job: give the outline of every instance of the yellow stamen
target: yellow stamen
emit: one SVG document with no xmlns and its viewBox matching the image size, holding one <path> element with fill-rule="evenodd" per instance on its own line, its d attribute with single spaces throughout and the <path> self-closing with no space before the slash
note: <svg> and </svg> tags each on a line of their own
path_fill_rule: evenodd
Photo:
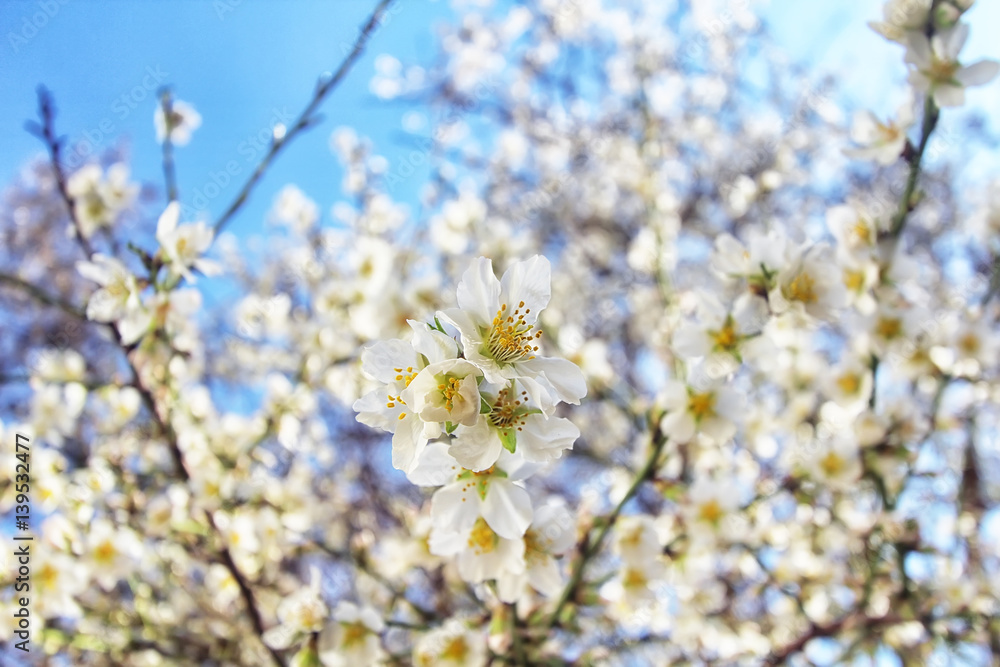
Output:
<svg viewBox="0 0 1000 667">
<path fill-rule="evenodd" d="M 811 303 L 815 303 L 818 299 L 815 289 L 815 281 L 808 273 L 802 272 L 792 280 L 787 289 L 787 297 L 791 300 L 807 304 Z"/>
</svg>

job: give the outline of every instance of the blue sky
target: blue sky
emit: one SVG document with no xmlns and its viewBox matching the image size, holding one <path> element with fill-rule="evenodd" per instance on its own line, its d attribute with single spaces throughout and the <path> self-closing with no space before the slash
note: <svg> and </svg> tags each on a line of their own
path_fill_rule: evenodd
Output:
<svg viewBox="0 0 1000 667">
<path fill-rule="evenodd" d="M 35 116 L 37 84 L 44 83 L 54 93 L 59 112 L 57 127 L 75 143 L 85 137 L 104 149 L 123 139 L 131 146 L 133 172 L 139 179 L 161 185 L 160 151 L 152 130 L 157 86 L 170 84 L 178 98 L 193 103 L 205 119 L 190 145 L 177 150 L 176 159 L 182 202 L 206 193 L 206 184 L 223 183 L 226 164 L 234 160 L 241 170 L 213 199 L 202 198 L 212 219 L 222 212 L 261 157 L 262 145 L 253 140 L 277 121 L 294 118 L 306 104 L 320 72 L 335 69 L 375 0 L 160 0 L 143 2 L 80 0 L 4 0 L 0 18 L 0 183 L 9 184 L 21 165 L 40 150 L 40 143 L 21 129 L 25 120 Z M 407 110 L 403 105 L 379 103 L 367 90 L 376 54 L 389 52 L 405 63 L 426 62 L 434 52 L 433 25 L 451 14 L 446 0 L 400 0 L 386 25 L 374 33 L 370 49 L 346 82 L 323 107 L 324 123 L 296 141 L 282 155 L 231 229 L 257 229 L 276 192 L 285 184 L 293 181 L 322 204 L 325 215 L 339 196 L 339 169 L 327 141 L 332 128 L 348 124 L 374 140 L 377 150 L 391 159 L 403 150 L 401 120 Z M 849 102 L 887 114 L 893 112 L 905 88 L 901 48 L 883 41 L 864 24 L 882 13 L 879 0 L 764 0 L 759 9 L 791 60 L 809 63 L 817 78 L 824 72 L 838 72 Z M 964 60 L 1000 56 L 985 25 L 1000 25 L 1000 2 L 980 2 L 970 14 L 974 27 Z M 970 92 L 970 106 L 988 111 L 1000 110 L 1000 84 Z M 985 169 L 996 174 L 995 160 Z"/>
<path fill-rule="evenodd" d="M 320 72 L 335 70 L 374 4 L 373 0 L 335 0 L 331 2 L 235 0 L 126 2 L 50 1 L 56 10 L 40 30 L 24 43 L 9 36 L 24 34 L 25 22 L 43 13 L 37 2 L 6 1 L 0 11 L 0 182 L 9 183 L 23 163 L 41 150 L 39 141 L 22 130 L 24 120 L 36 116 L 36 86 L 42 82 L 53 92 L 58 109 L 57 128 L 74 142 L 88 137 L 105 149 L 124 137 L 131 146 L 133 173 L 144 180 L 161 185 L 160 150 L 153 131 L 153 115 L 157 104 L 155 89 L 164 82 L 172 86 L 177 98 L 191 102 L 204 118 L 191 143 L 175 152 L 182 201 L 195 197 L 234 159 L 242 171 L 207 206 L 215 218 L 229 203 L 262 156 L 254 138 L 278 121 L 294 119 L 309 100 Z M 449 11 L 445 3 L 402 1 L 388 22 L 373 34 L 373 48 L 323 108 L 324 123 L 288 147 L 233 228 L 239 229 L 250 220 L 260 220 L 280 186 L 293 181 L 310 194 L 326 193 L 330 201 L 339 187 L 337 163 L 326 141 L 334 126 L 351 125 L 388 149 L 398 138 L 403 107 L 378 103 L 366 90 L 375 55 L 388 50 L 409 61 L 432 52 L 434 42 L 430 26 Z"/>
</svg>

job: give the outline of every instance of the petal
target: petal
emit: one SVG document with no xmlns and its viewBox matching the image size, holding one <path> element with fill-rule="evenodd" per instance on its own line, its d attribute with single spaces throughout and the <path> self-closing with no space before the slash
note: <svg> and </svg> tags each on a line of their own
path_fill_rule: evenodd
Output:
<svg viewBox="0 0 1000 667">
<path fill-rule="evenodd" d="M 471 373 L 460 381 L 458 394 L 454 396 L 453 401 L 452 417 L 451 421 L 465 426 L 473 426 L 480 421 L 479 417 L 481 405 L 481 399 L 478 388 L 477 377 L 481 375 L 478 371 L 474 374 Z"/>
<path fill-rule="evenodd" d="M 688 442 L 693 438 L 695 431 L 695 422 L 692 416 L 685 411 L 673 412 L 664 417 L 661 423 L 661 431 L 669 438 L 675 442 L 683 444 Z"/>
<path fill-rule="evenodd" d="M 955 107 L 963 105 L 965 101 L 965 87 L 945 84 L 939 84 L 934 90 L 934 100 L 937 105 L 942 108 L 951 107 Z"/>
<path fill-rule="evenodd" d="M 535 463 L 527 461 L 524 457 L 516 453 L 512 454 L 505 449 L 502 449 L 497 463 L 498 467 L 507 474 L 507 481 L 513 482 L 522 481 L 531 477 L 539 471 L 541 466 Z"/>
<path fill-rule="evenodd" d="M 423 430 L 424 426 L 420 419 L 408 412 L 405 417 L 399 421 L 392 439 L 392 462 L 394 467 L 405 472 L 409 472 L 415 464 L 427 443 L 427 438 L 423 437 Z"/>
<path fill-rule="evenodd" d="M 525 317 L 525 322 L 530 324 L 535 322 L 539 313 L 547 306 L 551 294 L 550 281 L 551 271 L 549 261 L 544 256 L 536 255 L 529 259 L 515 263 L 508 268 L 500 282 L 501 286 L 500 301 L 507 304 L 509 309 L 520 309 L 523 314 L 526 308 L 529 312 Z M 519 306 L 523 300 L 524 306 Z"/>
<path fill-rule="evenodd" d="M 449 445 L 439 441 L 428 444 L 417 458 L 416 463 L 407 474 L 408 481 L 419 486 L 441 486 L 453 481 L 455 477 L 461 470 L 460 465 L 449 452 Z"/>
<path fill-rule="evenodd" d="M 561 418 L 547 418 L 536 414 L 526 418 L 522 430 L 518 432 L 518 441 L 517 450 L 527 461 L 542 463 L 555 459 L 560 458 L 563 450 L 571 449 L 575 441 L 580 435 L 579 429 L 567 419 Z"/>
<path fill-rule="evenodd" d="M 571 404 L 579 404 L 581 398 L 585 397 L 587 393 L 586 381 L 582 371 L 577 365 L 567 359 L 543 357 L 537 357 L 533 359 L 517 364 L 518 368 L 535 377 L 542 375 L 555 391 L 555 398 Z"/>
<path fill-rule="evenodd" d="M 87 318 L 94 321 L 105 322 L 111 322 L 123 317 L 126 313 L 124 306 L 120 300 L 114 296 L 106 289 L 100 289 L 92 295 L 88 303 L 86 313 Z"/>
<path fill-rule="evenodd" d="M 532 561 L 527 570 L 528 578 L 530 585 L 539 592 L 549 597 L 554 597 L 559 594 L 563 586 L 563 580 L 557 562 L 552 557 L 543 557 Z"/>
<path fill-rule="evenodd" d="M 992 60 L 983 60 L 969 66 L 963 67 L 956 73 L 955 77 L 963 86 L 973 86 L 982 85 L 988 83 L 994 79 L 1000 71 L 1000 63 Z"/>
<path fill-rule="evenodd" d="M 493 271 L 491 259 L 480 257 L 465 271 L 457 289 L 457 300 L 460 308 L 470 313 L 477 319 L 479 324 L 486 325 L 491 322 L 500 306 L 501 286 Z"/>
<path fill-rule="evenodd" d="M 532 530 L 543 547 L 544 551 L 551 554 L 564 554 L 572 548 L 576 540 L 576 526 L 573 516 L 563 503 L 550 501 L 537 509 L 533 521 Z"/>
<path fill-rule="evenodd" d="M 165 239 L 176 230 L 179 221 L 180 207 L 178 201 L 171 201 L 159 218 L 157 227 L 156 236 L 157 240 L 163 245 Z"/>
<path fill-rule="evenodd" d="M 740 296 L 735 302 L 733 315 L 737 331 L 740 335 L 747 335 L 756 333 L 761 331 L 770 319 L 770 313 L 767 302 L 760 296 L 747 292 Z"/>
<path fill-rule="evenodd" d="M 699 327 L 689 323 L 680 326 L 674 333 L 672 340 L 673 347 L 676 353 L 686 358 L 692 358 L 704 356 L 708 353 L 710 348 L 708 338 L 705 331 Z"/>
<path fill-rule="evenodd" d="M 487 469 L 495 463 L 499 457 L 502 449 L 502 444 L 495 429 L 490 426 L 488 420 L 482 419 L 476 426 L 465 428 L 459 428 L 456 432 L 456 437 L 450 447 L 449 452 L 462 467 L 478 472 Z"/>
<path fill-rule="evenodd" d="M 403 408 L 398 404 L 393 408 L 388 408 L 385 388 L 379 388 L 368 393 L 356 401 L 352 407 L 355 412 L 357 421 L 371 427 L 381 429 L 388 432 L 394 432 L 400 420 L 398 416 Z"/>
<path fill-rule="evenodd" d="M 115 267 L 116 261 L 98 253 L 93 256 L 93 262 L 79 261 L 76 264 L 76 269 L 81 276 L 101 285 L 105 286 L 114 280 Z"/>
<path fill-rule="evenodd" d="M 480 514 L 481 503 L 477 492 L 463 481 L 449 484 L 436 491 L 431 500 L 431 515 L 435 531 L 466 533 L 471 530 Z M 494 492 L 491 487 L 490 493 Z"/>
<path fill-rule="evenodd" d="M 953 61 L 957 60 L 958 55 L 966 43 L 969 33 L 969 25 L 965 23 L 958 23 L 951 28 L 940 33 L 936 37 L 940 37 L 940 43 L 943 50 L 939 52 L 949 60 Z"/>
<path fill-rule="evenodd" d="M 541 409 L 545 415 L 552 415 L 556 409 L 558 400 L 554 395 L 556 390 L 547 382 L 541 382 L 533 377 L 522 376 L 515 379 L 520 384 L 527 393 L 529 403 Z M 504 384 L 508 384 L 505 380 Z"/>
<path fill-rule="evenodd" d="M 668 380 L 661 391 L 660 396 L 660 401 L 667 410 L 681 410 L 686 406 L 688 397 L 686 386 L 681 382 L 677 380 Z"/>
<path fill-rule="evenodd" d="M 129 313 L 119 321 L 118 328 L 122 339 L 122 343 L 128 345 L 135 342 L 144 335 L 149 328 L 152 322 L 152 315 L 146 311 L 140 309 L 136 309 Z"/>
<path fill-rule="evenodd" d="M 876 135 L 877 120 L 872 112 L 865 110 L 859 110 L 854 114 L 852 126 L 850 132 L 851 139 L 856 143 L 863 145 L 871 143 Z"/>
<path fill-rule="evenodd" d="M 432 329 L 425 323 L 414 320 L 407 320 L 414 332 L 411 343 L 414 350 L 428 359 L 429 365 L 447 359 L 452 359 L 458 357 L 458 350 L 456 341 L 447 335 Z"/>
<path fill-rule="evenodd" d="M 533 514 L 530 498 L 527 491 L 507 479 L 493 477 L 490 481 L 485 499 L 482 503 L 482 515 L 487 523 L 499 536 L 509 539 L 517 539 L 523 536 L 531 522 Z"/>
<path fill-rule="evenodd" d="M 362 352 L 361 358 L 362 364 L 362 373 L 367 377 L 388 384 L 395 382 L 395 378 L 399 373 L 396 368 L 405 368 L 410 367 L 417 363 L 415 353 L 410 343 L 399 339 L 380 341 L 367 345 Z"/>
<path fill-rule="evenodd" d="M 907 49 L 905 56 L 905 62 L 916 65 L 920 69 L 925 69 L 930 65 L 932 57 L 930 44 L 925 34 L 917 31 L 908 31 L 905 36 L 905 45 Z"/>
<path fill-rule="evenodd" d="M 359 616 L 359 608 L 354 603 L 347 601 L 341 601 L 337 606 L 333 615 L 335 621 L 342 623 L 353 623 L 357 621 Z"/>
<path fill-rule="evenodd" d="M 705 418 L 701 423 L 699 429 L 703 434 L 711 438 L 718 444 L 722 444 L 728 441 L 736 432 L 736 428 L 734 424 L 726 419 L 717 416 Z"/>
<path fill-rule="evenodd" d="M 528 574 L 524 573 L 514 574 L 506 572 L 496 580 L 497 590 L 497 594 L 501 601 L 511 604 L 518 602 L 525 591 L 525 587 L 528 582 Z"/>
</svg>

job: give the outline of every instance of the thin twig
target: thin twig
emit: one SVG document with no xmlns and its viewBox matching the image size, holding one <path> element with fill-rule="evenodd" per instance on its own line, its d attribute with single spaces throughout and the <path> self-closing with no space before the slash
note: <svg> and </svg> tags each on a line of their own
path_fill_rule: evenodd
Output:
<svg viewBox="0 0 1000 667">
<path fill-rule="evenodd" d="M 564 607 L 574 598 L 583 578 L 584 571 L 589 560 L 593 558 L 599 551 L 610 530 L 616 522 L 624 507 L 637 493 L 642 484 L 655 475 L 658 459 L 667 439 L 658 426 L 658 420 L 654 418 L 651 422 L 654 433 L 651 451 L 643 468 L 637 475 L 625 495 L 604 522 L 594 539 L 590 540 L 589 532 L 583 539 L 579 555 L 574 564 L 570 579 L 559 598 L 548 622 L 550 628 L 558 624 L 560 615 Z"/>
<path fill-rule="evenodd" d="M 82 227 L 76 215 L 75 202 L 68 190 L 65 174 L 63 170 L 60 156 L 62 147 L 63 138 L 55 136 L 54 125 L 55 108 L 50 92 L 42 85 L 37 90 L 39 102 L 39 115 L 42 125 L 38 127 L 29 126 L 45 144 L 49 151 L 51 164 L 59 192 L 68 209 L 68 213 L 79 243 L 88 260 L 94 253 L 89 241 L 83 233 Z"/>
<path fill-rule="evenodd" d="M 52 166 L 60 192 L 68 207 L 70 219 L 77 232 L 77 239 L 88 260 L 92 259 L 93 250 L 85 236 L 83 236 L 73 201 L 65 187 L 65 178 L 59 159 L 61 140 L 56 137 L 54 129 L 54 109 L 48 90 L 39 87 L 39 104 L 42 126 L 35 131 L 48 147 Z M 137 389 L 144 404 L 166 440 L 173 459 L 184 482 L 190 482 L 191 476 L 186 467 L 176 434 L 168 418 L 159 412 L 154 395 L 143 383 L 142 377 L 129 354 L 129 346 L 125 344 L 117 324 L 111 323 L 111 330 L 116 343 L 123 352 L 127 363 L 134 377 L 133 386 Z M 277 666 L 284 667 L 284 662 L 279 653 L 263 642 L 264 629 L 261 615 L 257 607 L 253 593 L 247 581 L 238 568 L 211 513 L 205 508 L 203 512 L 219 544 L 219 556 L 237 583 L 255 631 Z"/>
<path fill-rule="evenodd" d="M 86 320 L 87 319 L 83 311 L 66 301 L 58 297 L 49 294 L 43 289 L 15 275 L 0 272 L 0 284 L 7 284 L 18 288 L 29 296 L 42 304 L 58 308 L 68 314 L 80 319 Z"/>
<path fill-rule="evenodd" d="M 178 195 L 173 155 L 173 148 L 171 137 L 173 110 L 173 102 L 171 94 L 168 88 L 163 88 L 160 93 L 161 108 L 164 115 L 165 134 L 162 144 L 162 161 L 168 201 L 172 202 L 178 199 Z"/>
<path fill-rule="evenodd" d="M 311 100 L 293 124 L 280 139 L 275 136 L 269 150 L 228 208 L 214 225 L 214 232 L 217 237 L 248 199 L 251 192 L 275 158 L 290 141 L 301 132 L 317 122 L 317 118 L 313 115 L 324 100 L 344 78 L 363 51 L 370 37 L 385 11 L 394 0 L 381 0 L 362 28 L 353 48 L 333 75 L 318 86 Z"/>
</svg>

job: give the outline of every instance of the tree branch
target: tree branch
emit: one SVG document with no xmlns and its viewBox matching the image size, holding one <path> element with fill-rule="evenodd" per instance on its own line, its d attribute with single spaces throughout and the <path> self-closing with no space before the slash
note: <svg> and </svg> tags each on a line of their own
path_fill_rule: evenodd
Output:
<svg viewBox="0 0 1000 667">
<path fill-rule="evenodd" d="M 214 225 L 214 232 L 217 237 L 248 199 L 250 194 L 274 159 L 293 138 L 316 122 L 315 112 L 325 99 L 343 80 L 363 51 L 379 20 L 393 0 L 381 0 L 364 25 L 352 49 L 332 76 L 318 86 L 311 100 L 282 138 L 274 138 L 269 150 L 242 188 L 234 200 Z"/>
<path fill-rule="evenodd" d="M 566 605 L 574 598 L 583 578 L 584 571 L 588 562 L 598 553 L 605 539 L 625 506 L 637 493 L 642 484 L 655 475 L 657 462 L 667 439 L 658 426 L 658 418 L 651 421 L 654 432 L 651 450 L 643 469 L 639 472 L 625 495 L 604 522 L 595 538 L 591 542 L 589 531 L 582 541 L 579 556 L 574 562 L 571 577 L 559 598 L 548 622 L 548 627 L 552 628 L 559 623 L 559 616 Z"/>
</svg>

